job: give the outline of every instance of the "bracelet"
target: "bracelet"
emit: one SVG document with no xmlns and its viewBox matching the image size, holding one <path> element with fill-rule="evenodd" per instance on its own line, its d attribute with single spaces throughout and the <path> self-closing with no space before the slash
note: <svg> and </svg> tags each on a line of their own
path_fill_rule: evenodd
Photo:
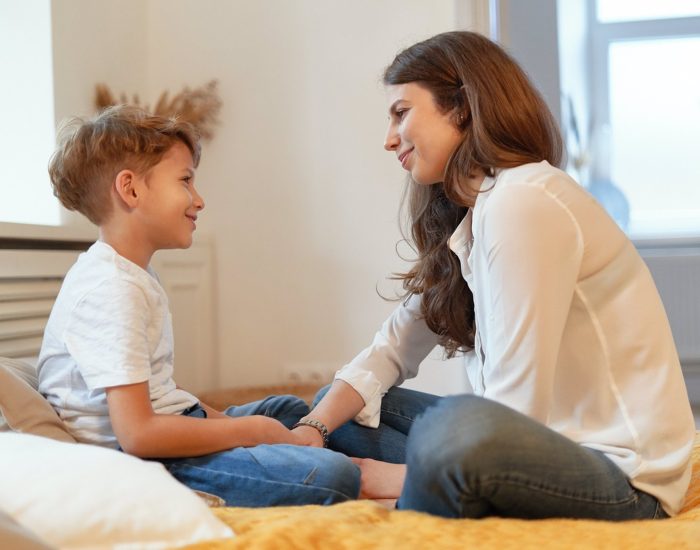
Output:
<svg viewBox="0 0 700 550">
<path fill-rule="evenodd" d="M 326 448 L 328 447 L 329 437 L 327 426 L 318 420 L 310 418 L 305 418 L 307 419 L 302 419 L 292 426 L 292 429 L 301 426 L 305 425 L 310 426 L 318 430 L 322 437 L 323 443 L 323 447 Z"/>
</svg>

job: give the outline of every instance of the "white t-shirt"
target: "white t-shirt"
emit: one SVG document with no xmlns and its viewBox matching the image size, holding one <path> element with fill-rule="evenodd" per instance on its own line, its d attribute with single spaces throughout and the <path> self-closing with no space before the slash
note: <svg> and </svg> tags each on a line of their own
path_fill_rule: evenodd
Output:
<svg viewBox="0 0 700 550">
<path fill-rule="evenodd" d="M 602 451 L 627 474 L 635 487 L 656 496 L 670 515 L 679 511 L 690 480 L 690 456 L 695 433 L 694 422 L 669 323 L 651 275 L 630 241 L 596 201 L 563 171 L 543 162 L 503 170 L 484 181 L 475 204 L 453 234 L 448 245 L 460 259 L 462 274 L 474 296 L 476 325 L 475 360 L 468 362 L 467 374 L 475 393 L 504 404 L 531 417 L 584 446 Z M 361 393 L 366 405 L 355 420 L 366 426 L 378 426 L 381 397 L 390 387 L 416 375 L 418 366 L 438 340 L 420 317 L 420 296 L 414 296 L 395 310 L 367 348 L 335 375 Z"/>
<path fill-rule="evenodd" d="M 39 390 L 49 401 L 78 441 L 116 448 L 118 444 L 109 417 L 105 388 L 148 381 L 152 407 L 157 414 L 178 414 L 198 402 L 196 397 L 176 387 L 172 377 L 174 353 L 171 315 L 169 311 L 167 296 L 150 267 L 147 271 L 121 256 L 106 243 L 98 241 L 82 254 L 66 276 L 47 323 L 38 363 Z"/>
</svg>

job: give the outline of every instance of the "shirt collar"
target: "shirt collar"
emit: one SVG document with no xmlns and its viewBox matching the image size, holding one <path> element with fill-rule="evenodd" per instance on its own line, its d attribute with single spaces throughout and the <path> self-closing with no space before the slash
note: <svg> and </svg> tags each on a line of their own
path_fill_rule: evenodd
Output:
<svg viewBox="0 0 700 550">
<path fill-rule="evenodd" d="M 465 216 L 456 228 L 450 237 L 448 243 L 449 248 L 457 254 L 461 252 L 466 248 L 471 247 L 473 240 L 473 231 L 472 227 L 474 214 L 474 211 L 478 211 L 480 206 L 486 199 L 494 187 L 496 182 L 496 176 L 492 177 L 487 176 L 481 183 L 479 190 L 476 197 L 474 206 L 469 208 Z"/>
</svg>

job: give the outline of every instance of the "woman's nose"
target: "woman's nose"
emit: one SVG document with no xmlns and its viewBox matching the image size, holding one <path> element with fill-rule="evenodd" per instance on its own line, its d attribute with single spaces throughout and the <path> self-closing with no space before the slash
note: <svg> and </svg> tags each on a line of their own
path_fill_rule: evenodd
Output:
<svg viewBox="0 0 700 550">
<path fill-rule="evenodd" d="M 396 150 L 400 143 L 400 138 L 398 133 L 395 128 L 394 124 L 390 124 L 387 130 L 384 141 L 384 146 L 385 150 L 390 151 Z"/>
</svg>

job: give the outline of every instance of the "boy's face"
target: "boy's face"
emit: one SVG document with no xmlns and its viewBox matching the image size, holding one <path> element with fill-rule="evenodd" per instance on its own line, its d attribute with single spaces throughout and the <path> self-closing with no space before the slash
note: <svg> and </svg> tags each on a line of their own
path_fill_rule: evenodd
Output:
<svg viewBox="0 0 700 550">
<path fill-rule="evenodd" d="M 204 209 L 204 201 L 195 189 L 194 180 L 195 174 L 191 152 L 183 143 L 177 142 L 168 150 L 159 163 L 154 166 L 143 178 L 142 192 L 142 201 L 139 206 L 139 215 L 144 232 L 145 241 L 155 250 L 170 248 L 188 248 L 192 243 L 192 235 L 196 227 L 195 221 L 200 210 Z"/>
</svg>

